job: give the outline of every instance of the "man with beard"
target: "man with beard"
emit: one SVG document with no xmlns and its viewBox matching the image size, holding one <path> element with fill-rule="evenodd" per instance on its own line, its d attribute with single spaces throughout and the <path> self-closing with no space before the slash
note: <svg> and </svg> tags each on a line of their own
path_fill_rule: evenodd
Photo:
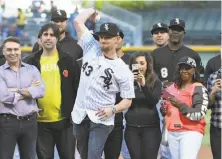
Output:
<svg viewBox="0 0 222 159">
<path fill-rule="evenodd" d="M 165 81 L 172 82 L 174 73 L 177 66 L 178 61 L 181 57 L 188 56 L 194 59 L 196 59 L 195 60 L 197 64 L 197 68 L 199 72 L 203 72 L 204 69 L 201 63 L 201 59 L 197 52 L 196 52 L 184 45 L 183 46 L 183 41 L 185 33 L 185 22 L 179 18 L 175 18 L 170 21 L 169 30 L 169 40 L 167 45 L 162 47 L 158 48 L 151 52 L 151 54 L 153 58 L 154 69 L 158 76 L 161 81 Z"/>
<path fill-rule="evenodd" d="M 116 51 L 119 38 L 120 38 L 119 29 L 115 23 L 105 23 L 100 26 L 100 31 L 95 33 L 98 36 L 99 40 L 98 42 L 84 24 L 89 19 L 95 22 L 97 18 L 98 14 L 94 9 L 90 8 L 82 12 L 75 18 L 74 23 L 77 32 L 79 43 L 83 50 L 83 63 L 81 71 L 81 76 L 77 96 L 72 114 L 73 125 L 74 127 L 73 132 L 77 141 L 77 148 L 82 159 L 100 159 L 108 136 L 113 129 L 114 125 L 114 118 L 116 113 L 119 113 L 130 107 L 132 100 L 134 97 L 133 75 L 132 73 L 122 59 L 118 57 Z M 122 99 L 119 103 L 116 104 L 116 95 L 119 91 Z"/>
<path fill-rule="evenodd" d="M 82 51 L 81 47 L 77 44 L 77 41 L 72 38 L 69 34 L 70 33 L 66 32 L 66 28 L 68 24 L 67 19 L 68 21 L 67 14 L 64 10 L 53 10 L 51 14 L 51 21 L 57 25 L 59 27 L 60 33 L 59 41 L 57 43 L 63 51 L 68 53 L 72 56 L 74 60 L 76 60 L 82 57 Z M 39 48 L 36 45 L 39 45 L 36 43 L 35 46 L 37 50 Z M 33 52 L 38 51 L 33 49 Z"/>
<path fill-rule="evenodd" d="M 112 131 L 109 135 L 105 144 L 104 148 L 105 158 L 108 159 L 118 159 L 119 155 L 120 155 L 121 147 L 123 139 L 123 113 L 121 112 L 122 113 L 117 113 L 115 116 L 114 123 L 114 127 Z M 120 37 L 118 41 L 116 50 L 117 54 L 117 56 L 121 58 L 126 64 L 128 64 L 130 59 L 130 55 L 128 54 L 124 54 L 122 50 L 122 47 L 124 43 L 124 34 L 122 30 L 120 30 L 119 35 Z M 116 103 L 119 103 L 122 99 L 119 93 L 117 93 L 116 99 Z M 78 59 L 77 61 L 80 68 L 81 68 L 82 64 L 82 59 Z M 99 37 L 95 35 L 94 34 L 94 38 L 99 41 Z M 126 148 L 126 145 L 125 146 Z"/>
<path fill-rule="evenodd" d="M 168 28 L 167 24 L 161 23 L 156 23 L 158 24 L 154 24 L 151 31 L 153 41 L 156 47 L 157 48 L 167 45 L 169 37 L 168 32 Z"/>
<path fill-rule="evenodd" d="M 123 139 L 123 114 L 122 112 L 115 115 L 114 126 L 114 127 L 112 131 L 109 135 L 105 144 L 104 149 L 105 158 L 108 159 L 118 159 L 119 155 L 120 155 L 121 147 Z M 117 51 L 117 56 L 121 58 L 127 65 L 129 64 L 130 56 L 129 54 L 124 53 L 123 54 L 122 47 L 124 43 L 124 34 L 122 30 L 120 30 L 119 35 L 120 36 L 119 40 L 117 44 L 116 53 Z M 118 104 L 122 99 L 120 96 L 119 92 L 116 97 L 116 104 Z"/>
<path fill-rule="evenodd" d="M 70 120 L 71 114 L 76 96 L 79 76 L 79 72 L 76 61 L 71 58 L 71 55 L 65 52 L 59 46 L 55 47 L 60 35 L 60 30 L 55 24 L 49 23 L 42 26 L 39 33 L 39 39 L 42 45 L 42 49 L 28 58 L 26 62 L 30 64 L 35 65 L 40 71 L 44 82 L 46 86 L 46 92 L 44 98 L 38 100 L 38 105 L 41 111 L 39 112 L 38 121 L 37 155 L 39 159 L 54 158 L 54 146 L 56 145 L 60 158 L 67 159 L 73 159 L 75 150 L 75 142 L 73 134 L 73 127 Z"/>
</svg>

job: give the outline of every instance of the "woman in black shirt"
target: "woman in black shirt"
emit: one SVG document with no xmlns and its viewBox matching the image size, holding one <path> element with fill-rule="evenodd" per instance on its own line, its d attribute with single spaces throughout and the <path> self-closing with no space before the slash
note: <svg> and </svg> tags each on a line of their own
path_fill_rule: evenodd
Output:
<svg viewBox="0 0 222 159">
<path fill-rule="evenodd" d="M 161 140 L 160 122 L 156 106 L 160 98 L 162 85 L 158 78 L 155 74 L 153 68 L 153 63 L 152 58 L 149 53 L 143 52 L 139 52 L 134 54 L 131 58 L 130 63 L 130 67 L 133 72 L 135 81 L 135 93 L 136 97 L 133 99 L 132 104 L 125 116 L 126 120 L 126 127 L 125 138 L 126 142 L 130 155 L 132 159 L 156 159 L 158 152 Z"/>
</svg>

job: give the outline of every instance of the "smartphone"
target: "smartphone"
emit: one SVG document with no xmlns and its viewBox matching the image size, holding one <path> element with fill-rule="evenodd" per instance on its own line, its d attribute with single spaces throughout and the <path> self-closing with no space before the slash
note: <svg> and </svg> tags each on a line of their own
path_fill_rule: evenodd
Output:
<svg viewBox="0 0 222 159">
<path fill-rule="evenodd" d="M 165 99 L 167 99 L 173 97 L 174 97 L 174 96 L 164 89 L 163 91 L 162 89 L 162 96 L 161 97 Z"/>
<path fill-rule="evenodd" d="M 139 64 L 132 64 L 132 72 L 135 73 L 139 73 Z"/>
</svg>

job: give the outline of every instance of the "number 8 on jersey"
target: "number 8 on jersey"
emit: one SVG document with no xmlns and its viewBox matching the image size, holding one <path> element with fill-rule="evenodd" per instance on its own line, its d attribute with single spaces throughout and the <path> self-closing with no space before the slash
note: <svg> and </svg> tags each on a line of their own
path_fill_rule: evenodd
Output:
<svg viewBox="0 0 222 159">
<path fill-rule="evenodd" d="M 163 78 L 167 78 L 168 76 L 168 69 L 166 67 L 162 67 L 164 68 L 161 68 L 160 73 L 161 71 L 161 77 Z"/>
</svg>

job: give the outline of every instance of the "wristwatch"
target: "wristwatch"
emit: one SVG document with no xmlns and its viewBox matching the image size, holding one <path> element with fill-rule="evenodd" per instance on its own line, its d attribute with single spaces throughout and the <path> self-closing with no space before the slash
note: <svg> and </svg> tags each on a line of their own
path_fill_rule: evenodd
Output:
<svg viewBox="0 0 222 159">
<path fill-rule="evenodd" d="M 117 111 L 115 107 L 113 105 L 112 110 L 112 114 L 115 114 Z"/>
<path fill-rule="evenodd" d="M 19 87 L 18 92 L 20 95 L 23 89 L 21 88 L 20 89 Z"/>
</svg>

